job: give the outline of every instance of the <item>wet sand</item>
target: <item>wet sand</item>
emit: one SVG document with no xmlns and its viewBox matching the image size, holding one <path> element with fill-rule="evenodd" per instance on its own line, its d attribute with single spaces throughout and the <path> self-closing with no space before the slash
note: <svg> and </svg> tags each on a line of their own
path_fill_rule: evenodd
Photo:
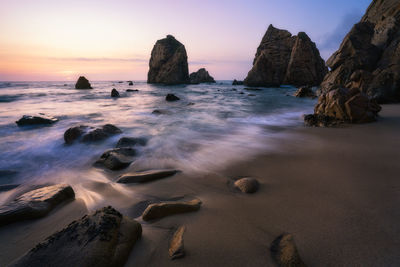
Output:
<svg viewBox="0 0 400 267">
<path fill-rule="evenodd" d="M 303 128 L 295 131 L 293 138 L 280 141 L 280 150 L 266 153 L 214 173 L 193 174 L 181 173 L 169 178 L 147 184 L 123 186 L 128 190 L 122 195 L 110 184 L 92 184 L 97 193 L 110 197 L 110 203 L 125 215 L 137 218 L 143 225 L 143 237 L 134 247 L 126 266 L 274 266 L 269 250 L 271 242 L 282 232 L 293 233 L 300 255 L 308 266 L 400 266 L 400 163 L 400 105 L 385 105 L 378 123 L 336 128 Z M 18 223 L 0 228 L 0 265 L 3 266 L 22 254 L 46 236 L 84 214 L 87 210 L 79 199 L 56 210 L 45 218 L 35 221 Z M 167 217 L 152 223 L 143 222 L 138 216 L 145 205 L 138 204 L 142 200 L 169 199 L 177 197 L 199 197 L 204 203 L 198 212 Z M 168 242 L 174 231 L 179 225 L 186 225 L 185 241 L 186 257 L 172 261 L 168 257 Z M 256 194 L 247 195 L 231 191 L 227 184 L 229 178 L 248 176 L 257 178 L 262 185 Z"/>
</svg>

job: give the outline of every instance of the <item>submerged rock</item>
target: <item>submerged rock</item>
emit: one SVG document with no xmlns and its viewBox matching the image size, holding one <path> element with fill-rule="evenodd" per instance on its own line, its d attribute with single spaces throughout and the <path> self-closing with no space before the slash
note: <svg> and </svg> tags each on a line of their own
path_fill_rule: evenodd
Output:
<svg viewBox="0 0 400 267">
<path fill-rule="evenodd" d="M 147 82 L 149 83 L 176 84 L 185 84 L 189 83 L 189 78 L 187 56 L 186 51 L 184 45 L 179 42 L 171 35 L 167 35 L 167 37 L 163 39 L 157 41 L 151 52 L 151 56 L 149 65 L 150 69 L 149 69 Z"/>
<path fill-rule="evenodd" d="M 0 207 L 0 225 L 2 225 L 18 221 L 37 218 L 45 216 L 58 205 L 66 201 L 74 199 L 75 194 L 71 186 L 64 184 L 58 184 L 56 185 L 44 186 L 27 192 L 17 197 L 6 205 Z"/>
<path fill-rule="evenodd" d="M 259 188 L 259 183 L 255 178 L 251 178 L 247 177 L 246 178 L 242 178 L 237 180 L 234 182 L 234 186 L 242 192 L 245 193 L 255 193 Z"/>
<path fill-rule="evenodd" d="M 133 86 L 133 82 L 132 81 L 128 81 L 128 85 L 131 86 Z"/>
<path fill-rule="evenodd" d="M 141 238 L 142 230 L 141 224 L 121 214 L 111 207 L 106 207 L 96 211 L 93 213 L 71 223 L 65 228 L 55 233 L 39 244 L 13 263 L 12 262 L 11 266 L 76 266 L 94 266 L 98 267 L 119 266 L 124 266 L 136 242 Z"/>
<path fill-rule="evenodd" d="M 143 213 L 141 218 L 145 221 L 148 221 L 162 218 L 164 217 L 182 213 L 197 211 L 200 209 L 202 203 L 198 198 L 187 202 L 183 201 L 165 202 L 157 203 L 149 205 Z"/>
<path fill-rule="evenodd" d="M 133 162 L 132 157 L 136 155 L 136 151 L 134 149 L 125 147 L 123 148 L 117 148 L 109 150 L 105 152 L 101 155 L 100 159 L 95 162 L 95 166 L 106 167 L 107 169 L 114 170 L 118 170 L 123 169 L 127 167 Z"/>
<path fill-rule="evenodd" d="M 184 241 L 183 236 L 186 229 L 186 227 L 184 226 L 180 226 L 176 231 L 173 236 L 170 242 L 168 253 L 171 260 L 184 257 L 185 255 L 184 245 Z"/>
<path fill-rule="evenodd" d="M 273 258 L 279 266 L 284 267 L 306 267 L 305 263 L 302 260 L 297 250 L 295 243 L 291 234 L 282 234 L 273 241 L 271 245 L 271 253 Z"/>
<path fill-rule="evenodd" d="M 78 125 L 80 126 L 75 126 L 68 129 L 67 130 L 64 134 L 64 139 L 66 144 L 71 144 L 76 140 L 80 138 L 84 133 L 88 127 L 84 125 Z"/>
<path fill-rule="evenodd" d="M 120 94 L 114 87 L 111 92 L 111 97 L 120 97 Z"/>
<path fill-rule="evenodd" d="M 155 109 L 157 110 L 154 110 L 153 109 L 152 114 L 159 115 L 168 115 L 172 113 L 168 110 L 164 109 Z"/>
<path fill-rule="evenodd" d="M 147 139 L 145 138 L 127 137 L 124 137 L 120 138 L 116 146 L 117 148 L 128 147 L 132 147 L 138 145 L 145 146 L 147 143 Z"/>
<path fill-rule="evenodd" d="M 176 170 L 171 169 L 173 170 L 151 170 L 147 171 L 130 173 L 122 175 L 117 179 L 117 183 L 145 183 L 160 179 L 166 178 L 174 175 L 180 171 Z"/>
<path fill-rule="evenodd" d="M 137 92 L 140 90 L 136 89 L 127 89 L 126 92 Z"/>
<path fill-rule="evenodd" d="M 245 83 L 243 81 L 239 81 L 235 79 L 234 79 L 232 83 L 232 85 L 242 85 Z"/>
<path fill-rule="evenodd" d="M 270 25 L 261 42 L 256 53 L 252 68 L 244 81 L 244 85 L 253 86 L 275 87 L 284 84 L 288 84 L 300 86 L 305 85 L 319 85 L 327 71 L 328 71 L 324 61 L 320 56 L 319 52 L 316 46 L 304 32 L 300 32 L 297 36 L 293 36 L 288 31 L 275 28 Z"/>
<path fill-rule="evenodd" d="M 167 94 L 166 99 L 166 101 L 177 101 L 181 99 L 173 94 Z"/>
<path fill-rule="evenodd" d="M 23 117 L 19 119 L 16 123 L 19 126 L 38 125 L 47 125 L 55 123 L 59 120 L 58 119 L 54 117 L 43 115 L 45 114 L 39 114 L 40 116 L 23 115 Z"/>
<path fill-rule="evenodd" d="M 75 85 L 75 89 L 92 89 L 91 85 L 87 79 L 83 76 L 80 76 L 77 81 Z"/>
<path fill-rule="evenodd" d="M 215 83 L 215 81 L 213 77 L 209 75 L 208 71 L 204 68 L 202 68 L 195 72 L 191 73 L 189 77 L 190 81 L 191 84 L 208 83 Z"/>
<path fill-rule="evenodd" d="M 317 97 L 313 90 L 311 86 L 303 86 L 299 88 L 298 89 L 294 95 L 295 97 L 304 98 L 304 97 L 315 98 Z"/>
<path fill-rule="evenodd" d="M 122 131 L 117 127 L 111 124 L 107 124 L 99 128 L 95 129 L 85 134 L 82 138 L 82 142 L 92 142 L 101 141 L 110 137 L 117 134 L 122 133 Z"/>
</svg>

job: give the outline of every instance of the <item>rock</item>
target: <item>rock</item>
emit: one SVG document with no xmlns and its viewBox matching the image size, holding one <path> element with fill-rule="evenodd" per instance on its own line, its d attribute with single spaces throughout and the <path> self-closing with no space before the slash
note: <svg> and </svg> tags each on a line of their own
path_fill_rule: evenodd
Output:
<svg viewBox="0 0 400 267">
<path fill-rule="evenodd" d="M 20 266 L 60 266 L 95 266 L 99 267 L 114 266 L 124 266 L 136 242 L 141 238 L 142 232 L 142 227 L 139 223 L 121 214 L 111 207 L 104 207 L 71 223 L 65 228 L 57 232 L 50 236 L 13 263 L 10 265 L 15 267 Z"/>
<path fill-rule="evenodd" d="M 128 85 L 131 86 L 133 86 L 133 82 L 132 81 L 128 81 Z"/>
<path fill-rule="evenodd" d="M 66 144 L 72 144 L 73 142 L 81 137 L 88 127 L 84 125 L 78 125 L 80 126 L 75 126 L 68 129 L 64 134 L 64 139 Z"/>
<path fill-rule="evenodd" d="M 157 110 L 153 110 L 152 113 L 152 114 L 159 115 L 167 115 L 171 114 L 171 112 L 167 110 L 163 109 L 155 109 Z"/>
<path fill-rule="evenodd" d="M 306 267 L 305 263 L 302 260 L 297 250 L 295 243 L 291 234 L 283 234 L 279 236 L 272 242 L 270 250 L 273 258 L 280 267 Z"/>
<path fill-rule="evenodd" d="M 92 89 L 91 85 L 87 79 L 83 76 L 80 76 L 77 81 L 75 85 L 75 89 Z"/>
<path fill-rule="evenodd" d="M 340 125 L 341 122 L 332 117 L 326 116 L 327 115 L 313 114 L 308 114 L 304 116 L 304 121 L 306 126 L 313 127 L 331 127 Z"/>
<path fill-rule="evenodd" d="M 172 176 L 179 172 L 180 171 L 176 170 L 170 169 L 172 170 L 151 170 L 147 171 L 130 173 L 122 175 L 117 179 L 117 183 L 145 183 L 164 178 Z"/>
<path fill-rule="evenodd" d="M 257 88 L 250 88 L 246 87 L 245 89 L 244 87 L 244 90 L 251 91 L 261 91 L 261 89 Z"/>
<path fill-rule="evenodd" d="M 127 89 L 126 92 L 137 92 L 140 90 L 136 89 Z"/>
<path fill-rule="evenodd" d="M 120 138 L 116 146 L 117 148 L 128 147 L 132 147 L 136 145 L 138 145 L 145 146 L 147 143 L 147 139 L 143 138 L 127 137 L 123 137 L 121 138 Z"/>
<path fill-rule="evenodd" d="M 39 114 L 40 116 L 23 115 L 23 117 L 19 119 L 16 123 L 19 126 L 38 125 L 47 125 L 52 124 L 58 121 L 58 119 L 54 117 L 43 115 L 45 114 Z"/>
<path fill-rule="evenodd" d="M 111 124 L 107 124 L 99 128 L 95 129 L 85 134 L 82 138 L 82 142 L 92 142 L 101 141 L 110 137 L 123 132 L 120 129 L 115 126 Z"/>
<path fill-rule="evenodd" d="M 151 57 L 149 65 L 150 69 L 149 69 L 147 82 L 149 83 L 174 84 L 185 84 L 189 83 L 189 78 L 187 56 L 186 51 L 184 45 L 179 42 L 171 35 L 167 35 L 167 37 L 163 39 L 157 41 L 151 53 Z"/>
<path fill-rule="evenodd" d="M 157 203 L 149 205 L 143 213 L 141 218 L 145 221 L 148 221 L 162 218 L 168 216 L 183 213 L 197 211 L 199 210 L 202 202 L 197 199 L 185 202 L 183 201 L 165 202 Z"/>
<path fill-rule="evenodd" d="M 259 183 L 255 178 L 251 178 L 245 177 L 247 178 L 242 178 L 237 180 L 234 182 L 234 186 L 242 192 L 245 193 L 255 193 L 259 188 Z"/>
<path fill-rule="evenodd" d="M 234 79 L 232 83 L 232 85 L 243 85 L 244 82 L 243 81 L 239 81 L 235 79 Z"/>
<path fill-rule="evenodd" d="M 118 91 L 114 88 L 113 88 L 111 92 L 111 97 L 120 97 L 120 95 Z"/>
<path fill-rule="evenodd" d="M 176 231 L 173 236 L 170 242 L 169 249 L 169 251 L 168 249 L 170 259 L 173 260 L 179 258 L 181 258 L 185 256 L 184 245 L 184 241 L 183 236 L 186 229 L 186 227 L 184 226 L 180 226 Z"/>
<path fill-rule="evenodd" d="M 380 103 L 400 102 L 400 6 L 398 0 L 390 0 L 382 1 L 374 0 L 370 5 L 365 14 L 359 23 L 355 24 L 348 34 L 347 34 L 338 50 L 327 60 L 327 64 L 331 69 L 324 79 L 321 85 L 321 92 L 326 93 L 334 89 L 345 87 L 349 89 L 358 88 L 369 97 L 375 99 Z"/>
<path fill-rule="evenodd" d="M 201 68 L 196 72 L 191 73 L 189 77 L 190 81 L 191 84 L 208 83 L 215 83 L 215 81 L 213 77 L 209 75 L 208 71 L 204 68 Z"/>
<path fill-rule="evenodd" d="M 45 216 L 58 205 L 66 201 L 74 199 L 75 195 L 71 186 L 64 184 L 57 184 L 55 185 L 43 186 L 20 195 L 10 202 L 0 207 L 0 225 L 7 224 L 18 221 L 43 217 Z"/>
<path fill-rule="evenodd" d="M 298 86 L 307 85 L 319 85 L 327 71 L 328 71 L 323 60 L 320 56 L 319 52 L 316 46 L 304 32 L 300 32 L 297 36 L 293 36 L 288 31 L 275 28 L 270 25 L 259 46 L 256 53 L 252 68 L 244 81 L 244 85 L 253 86 L 276 87 L 284 83 Z"/>
<path fill-rule="evenodd" d="M 315 98 L 317 97 L 313 90 L 311 86 L 303 86 L 299 88 L 298 89 L 293 96 L 297 97 L 304 98 L 304 97 Z"/>
<path fill-rule="evenodd" d="M 166 99 L 166 101 L 177 101 L 181 99 L 173 94 L 167 94 Z"/>
<path fill-rule="evenodd" d="M 100 159 L 95 162 L 95 166 L 103 167 L 103 166 L 111 170 L 118 170 L 123 169 L 129 166 L 132 162 L 132 157 L 136 155 L 136 151 L 134 149 L 125 147 L 123 148 L 117 148 L 109 150 L 105 152 L 101 155 Z"/>
</svg>

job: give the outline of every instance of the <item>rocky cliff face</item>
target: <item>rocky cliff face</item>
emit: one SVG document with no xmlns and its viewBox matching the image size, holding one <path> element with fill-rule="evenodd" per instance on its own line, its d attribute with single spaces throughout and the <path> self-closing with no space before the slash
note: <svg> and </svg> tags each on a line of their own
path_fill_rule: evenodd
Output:
<svg viewBox="0 0 400 267">
<path fill-rule="evenodd" d="M 341 87 L 345 87 L 350 89 L 357 88 L 368 96 L 377 100 L 381 103 L 390 102 L 400 102 L 400 2 L 397 0 L 374 0 L 370 5 L 360 22 L 355 25 L 344 39 L 339 49 L 328 59 L 327 64 L 331 70 L 325 78 L 321 85 L 321 92 L 326 93 Z"/>
<path fill-rule="evenodd" d="M 325 63 L 321 57 L 316 46 L 304 32 L 300 32 L 297 36 L 293 36 L 288 31 L 275 28 L 270 25 L 257 50 L 255 58 L 253 62 L 253 67 L 249 72 L 247 77 L 243 82 L 249 86 L 262 86 L 271 87 L 278 86 L 282 84 L 290 84 L 298 86 L 305 85 L 319 85 L 327 71 Z"/>
<path fill-rule="evenodd" d="M 151 53 L 151 57 L 149 65 L 150 68 L 148 74 L 148 83 L 177 84 L 182 84 L 189 83 L 189 78 L 187 56 L 186 51 L 184 45 L 179 42 L 171 35 L 167 35 L 167 37 L 163 39 L 157 41 Z"/>
<path fill-rule="evenodd" d="M 209 75 L 208 71 L 204 68 L 202 68 L 195 72 L 191 73 L 189 77 L 190 81 L 191 84 L 208 83 L 215 83 L 215 81 L 213 77 Z"/>
</svg>

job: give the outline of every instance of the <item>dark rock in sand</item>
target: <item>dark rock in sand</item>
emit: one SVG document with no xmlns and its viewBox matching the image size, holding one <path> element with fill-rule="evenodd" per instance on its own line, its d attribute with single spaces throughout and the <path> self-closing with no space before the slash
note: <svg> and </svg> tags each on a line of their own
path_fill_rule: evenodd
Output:
<svg viewBox="0 0 400 267">
<path fill-rule="evenodd" d="M 190 81 L 191 84 L 208 83 L 215 83 L 215 81 L 213 77 L 209 75 L 208 71 L 204 68 L 202 68 L 195 72 L 191 73 L 189 77 Z"/>
<path fill-rule="evenodd" d="M 298 89 L 294 95 L 295 97 L 304 98 L 304 97 L 315 98 L 317 97 L 313 90 L 311 86 L 303 86 L 299 88 Z"/>
<path fill-rule="evenodd" d="M 162 218 L 168 216 L 184 213 L 198 211 L 200 208 L 202 203 L 199 199 L 195 199 L 187 202 L 182 201 L 170 202 L 165 202 L 157 203 L 149 205 L 143 213 L 141 218 L 145 221 L 148 221 Z"/>
<path fill-rule="evenodd" d="M 116 146 L 117 148 L 128 147 L 132 147 L 138 145 L 144 146 L 147 144 L 147 140 L 146 138 L 138 137 L 140 138 L 132 137 L 124 137 L 120 138 Z"/>
<path fill-rule="evenodd" d="M 355 24 L 348 34 L 347 34 L 338 50 L 326 61 L 331 70 L 325 77 L 321 85 L 321 92 L 326 93 L 334 89 L 345 87 L 351 89 L 355 88 L 359 89 L 369 97 L 375 99 L 380 103 L 400 102 L 400 5 L 398 0 L 373 0 L 365 14 L 359 23 Z"/>
<path fill-rule="evenodd" d="M 124 266 L 136 242 L 141 238 L 142 230 L 141 224 L 121 214 L 111 207 L 106 207 L 96 211 L 93 213 L 71 223 L 65 228 L 55 233 L 39 244 L 13 263 L 10 265 L 15 267 L 18 266 L 30 267 L 43 266 L 53 266 L 57 267 L 66 266 L 94 266 L 98 267 L 119 266 Z"/>
<path fill-rule="evenodd" d="M 52 124 L 58 121 L 58 119 L 54 117 L 43 115 L 45 114 L 40 114 L 40 116 L 22 115 L 24 116 L 15 123 L 19 126 L 38 125 L 47 125 Z"/>
<path fill-rule="evenodd" d="M 95 162 L 95 166 L 103 167 L 103 166 L 111 170 L 119 170 L 127 167 L 133 162 L 132 157 L 136 155 L 136 151 L 134 149 L 125 147 L 123 148 L 117 148 L 109 150 L 105 152 L 101 155 L 100 159 Z"/>
<path fill-rule="evenodd" d="M 114 88 L 113 88 L 111 92 L 111 97 L 120 97 L 120 95 L 118 91 Z"/>
<path fill-rule="evenodd" d="M 87 133 L 82 137 L 82 142 L 92 142 L 101 141 L 110 137 L 117 134 L 122 133 L 122 131 L 118 128 L 115 126 L 111 124 L 107 124 L 102 127 L 103 128 L 98 128 Z"/>
<path fill-rule="evenodd" d="M 75 85 L 75 89 L 92 89 L 91 85 L 87 79 L 84 76 L 80 76 Z"/>
<path fill-rule="evenodd" d="M 305 263 L 302 260 L 297 250 L 295 243 L 291 234 L 283 234 L 279 236 L 272 242 L 270 250 L 273 258 L 280 267 L 306 267 Z"/>
<path fill-rule="evenodd" d="M 259 183 L 255 178 L 251 178 L 247 177 L 246 178 L 242 178 L 237 180 L 234 182 L 234 186 L 242 192 L 245 193 L 255 193 L 259 188 Z"/>
<path fill-rule="evenodd" d="M 165 178 L 172 176 L 179 172 L 178 170 L 172 170 L 174 169 L 170 170 L 151 170 L 147 171 L 130 173 L 122 175 L 117 179 L 117 183 L 145 183 Z"/>
<path fill-rule="evenodd" d="M 73 142 L 81 137 L 88 127 L 84 125 L 78 125 L 80 126 L 75 126 L 68 129 L 64 134 L 64 139 L 66 144 L 72 144 Z"/>
<path fill-rule="evenodd" d="M 167 94 L 166 99 L 166 101 L 177 101 L 181 99 L 173 94 Z"/>
<path fill-rule="evenodd" d="M 137 92 L 140 90 L 136 89 L 127 89 L 126 92 Z"/>
<path fill-rule="evenodd" d="M 252 68 L 244 81 L 244 84 L 250 86 L 276 87 L 282 84 L 290 84 L 298 86 L 307 85 L 319 85 L 324 77 L 328 70 L 323 59 L 322 59 L 316 46 L 304 32 L 300 32 L 297 36 L 293 36 L 288 31 L 275 28 L 270 25 L 261 42 L 256 53 Z"/>
<path fill-rule="evenodd" d="M 243 81 L 239 81 L 235 79 L 234 79 L 232 83 L 232 85 L 242 85 L 245 83 Z"/>
<path fill-rule="evenodd" d="M 18 221 L 37 218 L 45 216 L 58 205 L 66 201 L 74 199 L 75 195 L 73 189 L 69 185 L 61 184 L 45 186 L 27 192 L 17 197 L 6 205 L 0 207 L 0 225 L 2 225 Z"/>
<path fill-rule="evenodd" d="M 173 236 L 170 242 L 169 249 L 168 251 L 170 259 L 172 260 L 184 257 L 185 255 L 184 245 L 184 241 L 183 236 L 186 229 L 186 227 L 184 226 L 180 226 L 176 231 Z"/>
<path fill-rule="evenodd" d="M 133 86 L 133 82 L 132 81 L 128 81 L 128 85 L 131 86 Z"/>
<path fill-rule="evenodd" d="M 171 35 L 167 35 L 167 37 L 163 39 L 157 41 L 151 53 L 151 57 L 149 65 L 150 69 L 149 68 L 147 83 L 175 84 L 185 84 L 189 83 L 189 78 L 187 56 L 186 51 L 184 45 L 179 42 Z"/>
</svg>

